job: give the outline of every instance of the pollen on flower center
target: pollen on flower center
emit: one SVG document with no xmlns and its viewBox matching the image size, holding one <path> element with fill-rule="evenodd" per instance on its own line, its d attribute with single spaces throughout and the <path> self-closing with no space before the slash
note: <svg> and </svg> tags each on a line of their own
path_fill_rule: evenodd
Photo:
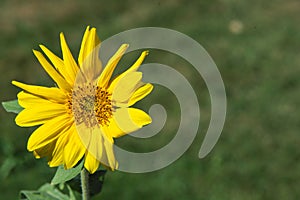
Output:
<svg viewBox="0 0 300 200">
<path fill-rule="evenodd" d="M 84 123 L 88 127 L 93 127 L 98 124 L 103 125 L 108 125 L 109 121 L 112 116 L 113 107 L 112 105 L 111 94 L 104 88 L 99 87 L 94 85 L 90 83 L 91 84 L 80 85 L 76 86 L 68 96 L 69 96 L 67 103 L 68 111 L 71 114 L 73 114 L 75 121 L 77 125 Z"/>
</svg>

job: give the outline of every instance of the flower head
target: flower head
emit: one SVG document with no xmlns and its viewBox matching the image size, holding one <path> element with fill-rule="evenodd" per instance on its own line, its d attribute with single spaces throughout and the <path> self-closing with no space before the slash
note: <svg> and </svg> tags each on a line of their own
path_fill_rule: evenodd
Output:
<svg viewBox="0 0 300 200">
<path fill-rule="evenodd" d="M 32 134 L 29 139 L 27 147 L 29 151 L 33 152 L 36 158 L 48 157 L 48 163 L 50 167 L 58 166 L 62 164 L 68 169 L 74 166 L 82 159 L 84 159 L 84 166 L 90 173 L 94 173 L 98 168 L 100 163 L 113 170 L 118 167 L 113 150 L 113 145 L 114 139 L 139 129 L 143 126 L 151 123 L 151 119 L 144 111 L 130 107 L 149 94 L 154 87 L 150 84 L 146 84 L 142 83 L 142 73 L 137 71 L 148 52 L 144 51 L 134 64 L 126 71 L 113 79 L 111 77 L 116 66 L 128 47 L 128 44 L 123 44 L 111 58 L 107 63 L 104 69 L 102 69 L 102 64 L 99 58 L 100 41 L 96 33 L 96 28 L 87 27 L 82 42 L 78 58 L 78 62 L 75 61 L 69 49 L 63 34 L 60 34 L 60 38 L 62 53 L 62 59 L 53 54 L 49 49 L 42 45 L 40 47 L 48 59 L 40 52 L 35 50 L 33 52 L 44 69 L 55 82 L 58 87 L 48 87 L 29 85 L 15 81 L 11 82 L 16 86 L 24 90 L 18 94 L 19 104 L 25 109 L 16 116 L 16 122 L 19 126 L 28 127 L 40 125 Z"/>
</svg>

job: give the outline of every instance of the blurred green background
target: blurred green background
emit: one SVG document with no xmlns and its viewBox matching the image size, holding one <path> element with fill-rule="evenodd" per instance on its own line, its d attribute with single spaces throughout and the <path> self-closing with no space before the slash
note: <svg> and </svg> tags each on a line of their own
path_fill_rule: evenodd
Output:
<svg viewBox="0 0 300 200">
<path fill-rule="evenodd" d="M 16 0 L 0 0 L 0 101 L 15 99 L 18 89 L 11 85 L 11 79 L 33 84 L 52 85 L 53 83 L 33 56 L 31 49 L 38 49 L 38 44 L 42 43 L 61 56 L 58 33 L 64 32 L 73 54 L 77 57 L 82 35 L 87 25 L 95 26 L 102 40 L 122 31 L 137 27 L 152 26 L 165 27 L 179 31 L 195 39 L 206 49 L 216 63 L 222 75 L 227 92 L 228 106 L 226 123 L 221 137 L 213 151 L 206 158 L 199 160 L 197 154 L 208 126 L 210 115 L 210 103 L 207 89 L 201 77 L 195 74 L 191 66 L 174 55 L 153 50 L 145 62 L 158 62 L 170 65 L 182 73 L 196 89 L 201 107 L 201 120 L 198 135 L 193 144 L 183 156 L 171 165 L 161 170 L 145 174 L 132 174 L 120 172 L 109 172 L 106 177 L 103 191 L 93 199 L 142 199 L 146 200 L 193 199 L 213 200 L 284 199 L 300 199 L 300 139 L 299 135 L 300 123 L 299 111 L 300 69 L 299 49 L 300 45 L 300 4 L 299 0 L 247 1 L 230 0 L 196 1 L 164 0 L 142 1 L 99 1 L 95 0 L 79 1 L 64 0 L 60 1 Z M 1 199 L 17 199 L 20 189 L 33 190 L 46 182 L 50 182 L 55 170 L 48 167 L 45 159 L 37 160 L 26 149 L 26 142 L 33 128 L 19 128 L 14 123 L 14 114 L 7 114 L 1 106 L 0 111 L 0 183 Z M 174 135 L 179 121 L 178 104 L 165 88 L 157 87 L 151 95 L 140 106 L 145 107 L 152 103 L 160 103 L 166 106 L 169 115 L 167 126 L 156 136 L 145 141 L 126 137 L 118 139 L 117 143 L 129 149 L 143 151 L 159 148 L 170 141 Z"/>
</svg>

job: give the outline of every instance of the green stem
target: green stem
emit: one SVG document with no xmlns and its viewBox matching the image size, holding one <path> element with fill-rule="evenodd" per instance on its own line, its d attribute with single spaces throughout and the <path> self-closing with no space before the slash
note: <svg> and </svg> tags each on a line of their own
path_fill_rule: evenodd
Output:
<svg viewBox="0 0 300 200">
<path fill-rule="evenodd" d="M 91 199 L 89 197 L 89 174 L 88 172 L 84 167 L 81 172 L 81 182 L 82 196 L 82 200 L 87 200 Z"/>
</svg>

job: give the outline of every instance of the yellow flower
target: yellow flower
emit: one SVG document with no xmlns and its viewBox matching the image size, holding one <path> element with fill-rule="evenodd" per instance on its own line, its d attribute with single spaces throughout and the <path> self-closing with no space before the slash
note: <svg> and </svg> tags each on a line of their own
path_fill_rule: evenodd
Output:
<svg viewBox="0 0 300 200">
<path fill-rule="evenodd" d="M 151 117 L 141 110 L 129 107 L 150 93 L 153 88 L 152 84 L 145 84 L 141 82 L 142 77 L 142 73 L 137 71 L 139 67 L 148 53 L 144 51 L 134 64 L 126 71 L 112 80 L 111 79 L 112 74 L 116 66 L 128 47 L 128 44 L 123 44 L 107 63 L 102 71 L 102 64 L 98 57 L 100 49 L 100 41 L 96 33 L 96 29 L 87 27 L 82 41 L 78 59 L 78 64 L 74 59 L 67 45 L 64 35 L 61 32 L 60 39 L 63 59 L 59 58 L 44 46 L 40 44 L 40 47 L 49 60 L 49 62 L 40 51 L 33 51 L 38 60 L 48 74 L 55 82 L 58 87 L 45 87 L 25 84 L 15 81 L 11 83 L 24 90 L 18 94 L 18 98 L 19 104 L 25 109 L 18 114 L 15 120 L 19 126 L 26 127 L 41 125 L 33 132 L 28 141 L 27 149 L 33 152 L 36 158 L 48 157 L 48 163 L 51 168 L 63 164 L 66 169 L 72 168 L 84 157 L 84 166 L 90 173 L 94 173 L 98 168 L 100 163 L 112 170 L 116 169 L 118 165 L 113 152 L 113 139 L 119 137 L 136 130 L 147 124 L 151 123 Z"/>
</svg>

